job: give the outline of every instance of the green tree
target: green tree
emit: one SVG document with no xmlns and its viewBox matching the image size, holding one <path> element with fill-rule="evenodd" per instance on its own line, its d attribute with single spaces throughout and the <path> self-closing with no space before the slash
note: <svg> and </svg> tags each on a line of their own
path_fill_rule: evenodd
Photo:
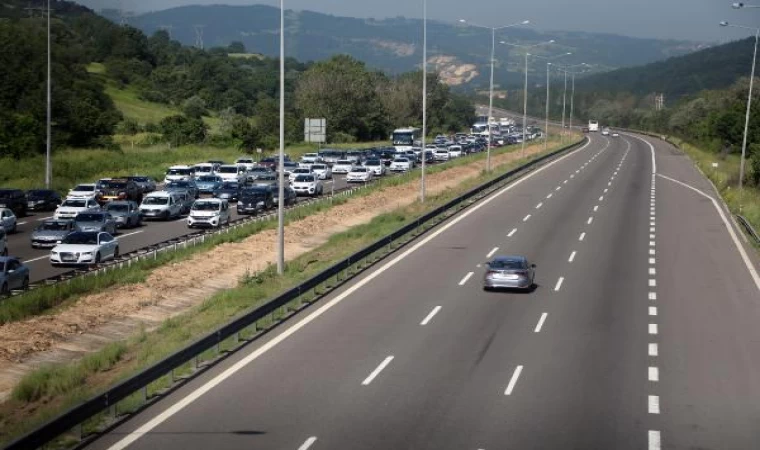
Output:
<svg viewBox="0 0 760 450">
<path fill-rule="evenodd" d="M 199 119 L 203 116 L 207 114 L 206 102 L 199 96 L 195 95 L 185 100 L 182 105 L 182 110 L 185 115 L 189 117 Z"/>
<path fill-rule="evenodd" d="M 158 125 L 165 140 L 174 146 L 178 146 L 187 144 L 204 142 L 207 134 L 207 127 L 202 120 L 181 115 L 176 115 L 163 118 Z"/>
</svg>

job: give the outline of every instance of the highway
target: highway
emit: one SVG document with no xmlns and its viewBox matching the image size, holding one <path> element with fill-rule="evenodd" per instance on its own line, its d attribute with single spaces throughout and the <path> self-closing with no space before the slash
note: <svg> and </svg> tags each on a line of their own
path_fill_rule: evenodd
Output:
<svg viewBox="0 0 760 450">
<path fill-rule="evenodd" d="M 612 139 L 593 133 L 589 144 L 511 184 L 437 227 L 275 330 L 174 392 L 91 444 L 92 449 L 484 449 L 754 449 L 760 441 L 760 326 L 760 288 L 756 255 L 747 249 L 711 188 L 683 154 L 660 140 L 626 134 Z M 495 254 L 522 254 L 538 265 L 535 291 L 528 293 L 482 291 L 483 262 Z"/>
<path fill-rule="evenodd" d="M 17 233 L 7 235 L 9 254 L 18 257 L 30 267 L 30 282 L 34 282 L 69 271 L 72 268 L 57 268 L 50 265 L 49 260 L 50 249 L 35 249 L 30 246 L 31 234 L 41 221 L 52 217 L 52 212 L 34 212 L 25 217 L 18 219 Z M 186 215 L 181 218 L 166 222 L 158 221 L 144 221 L 141 227 L 133 229 L 120 229 L 117 236 L 122 254 L 174 238 L 197 232 L 200 229 L 189 229 L 186 224 Z M 347 186 L 344 175 L 336 175 L 333 180 L 324 180 L 325 195 L 329 195 L 331 189 L 339 190 Z M 240 218 L 233 204 L 231 211 L 233 220 Z M 303 201 L 305 197 L 299 197 L 299 201 Z"/>
</svg>

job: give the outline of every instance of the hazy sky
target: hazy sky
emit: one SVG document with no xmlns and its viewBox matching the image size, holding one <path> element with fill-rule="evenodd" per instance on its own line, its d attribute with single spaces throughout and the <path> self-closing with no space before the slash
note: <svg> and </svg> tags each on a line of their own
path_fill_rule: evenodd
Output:
<svg viewBox="0 0 760 450">
<path fill-rule="evenodd" d="M 760 26 L 760 9 L 732 10 L 730 0 L 527 0 L 520 1 L 490 0 L 465 1 L 461 0 L 428 0 L 428 18 L 452 22 L 462 17 L 489 26 L 497 26 L 524 19 L 531 19 L 537 28 L 543 30 L 563 30 L 605 32 L 642 37 L 686 39 L 702 41 L 725 41 L 737 39 L 752 34 L 747 30 L 718 27 L 718 21 L 725 20 L 749 26 Z M 383 18 L 400 16 L 422 17 L 422 0 L 285 0 L 286 9 L 308 10 L 342 16 Z M 124 9 L 142 12 L 192 4 L 228 4 L 232 5 L 261 4 L 280 5 L 276 0 L 76 0 L 96 10 L 103 8 L 123 5 Z"/>
</svg>

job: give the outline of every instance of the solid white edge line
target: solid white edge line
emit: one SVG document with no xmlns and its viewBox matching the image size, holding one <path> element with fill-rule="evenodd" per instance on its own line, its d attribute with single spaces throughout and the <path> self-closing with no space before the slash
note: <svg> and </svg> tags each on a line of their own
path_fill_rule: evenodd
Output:
<svg viewBox="0 0 760 450">
<path fill-rule="evenodd" d="M 419 325 L 424 326 L 428 324 L 436 314 L 440 311 L 442 307 L 440 305 L 433 308 L 433 309 L 422 321 Z"/>
<path fill-rule="evenodd" d="M 661 450 L 661 436 L 660 431 L 652 430 L 648 430 L 648 450 Z"/>
<path fill-rule="evenodd" d="M 495 247 L 485 256 L 488 258 L 492 257 L 499 249 L 499 247 Z"/>
<path fill-rule="evenodd" d="M 317 439 L 317 437 L 313 436 L 309 438 L 297 449 L 300 450 L 308 450 L 311 446 Z"/>
<path fill-rule="evenodd" d="M 586 144 L 520 178 L 502 189 L 471 206 L 435 231 L 380 267 L 310 314 L 302 319 L 213 378 L 184 397 L 113 445 L 107 450 L 122 450 L 173 416 L 212 389 L 301 329 L 352 294 L 357 291 L 405 258 L 435 238 L 485 206 L 495 199 L 538 174 L 557 164 L 589 146 L 591 139 Z"/>
<path fill-rule="evenodd" d="M 733 228 L 728 221 L 723 210 L 719 205 L 715 198 L 696 188 L 677 180 L 658 173 L 658 176 L 687 188 L 711 200 L 711 201 L 719 215 L 732 240 L 757 288 L 760 292 L 760 276 L 740 242 Z"/>
<path fill-rule="evenodd" d="M 543 312 L 534 330 L 535 333 L 539 333 L 541 330 L 546 319 L 549 313 Z"/>
<path fill-rule="evenodd" d="M 365 378 L 361 384 L 365 386 L 369 385 L 390 363 L 394 358 L 393 354 L 385 358 L 370 374 L 367 378 Z"/>
<path fill-rule="evenodd" d="M 473 276 L 474 272 L 468 272 L 462 279 L 459 283 L 459 286 L 463 286 L 469 279 L 469 278 Z"/>
<path fill-rule="evenodd" d="M 504 393 L 505 397 L 511 395 L 517 382 L 520 375 L 523 369 L 523 365 L 518 365 L 514 372 Z"/>
</svg>

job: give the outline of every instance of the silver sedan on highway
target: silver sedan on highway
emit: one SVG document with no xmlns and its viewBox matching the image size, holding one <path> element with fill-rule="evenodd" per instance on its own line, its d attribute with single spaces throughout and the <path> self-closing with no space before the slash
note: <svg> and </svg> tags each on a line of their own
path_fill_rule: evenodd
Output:
<svg viewBox="0 0 760 450">
<path fill-rule="evenodd" d="M 525 257 L 521 256 L 497 256 L 485 264 L 487 268 L 484 275 L 483 284 L 484 290 L 500 289 L 509 289 L 530 290 L 534 287 L 535 269 L 536 265 L 529 263 Z"/>
</svg>

